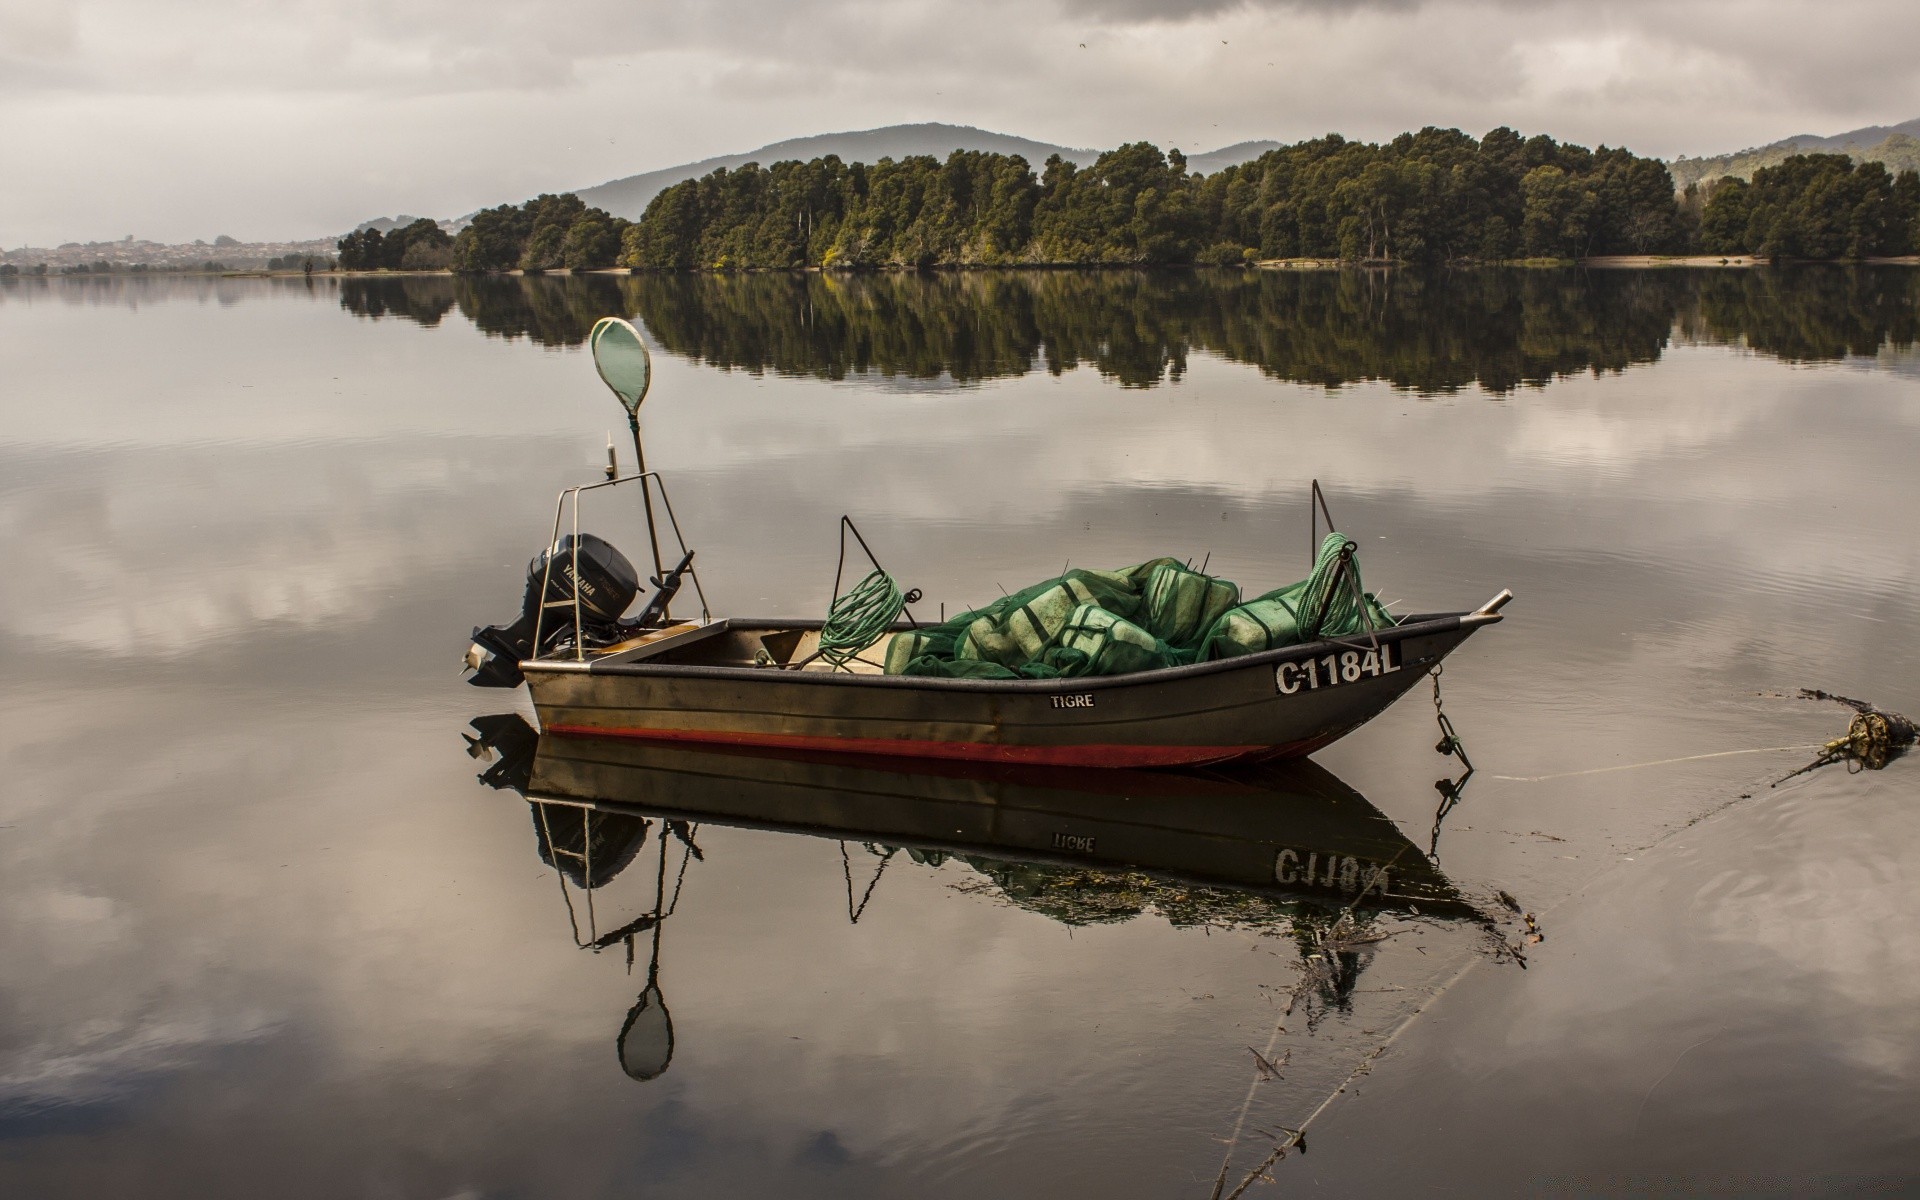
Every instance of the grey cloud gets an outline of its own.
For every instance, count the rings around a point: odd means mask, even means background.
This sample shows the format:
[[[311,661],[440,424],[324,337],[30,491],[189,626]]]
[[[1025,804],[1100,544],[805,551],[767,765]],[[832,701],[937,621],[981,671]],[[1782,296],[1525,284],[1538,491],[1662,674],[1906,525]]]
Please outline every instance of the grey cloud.
[[[576,187],[803,134],[925,120],[972,124],[1073,145],[1109,145],[1142,137],[1195,152],[1256,137],[1291,140],[1332,130],[1371,139],[1434,123],[1480,132],[1499,124],[1662,155],[1715,153],[1802,132],[1831,132],[1920,114],[1920,9],[1886,0],[1736,5],[1727,0],[1593,4],[1442,0],[976,0],[840,0],[810,4],[725,0],[700,5],[584,0],[564,13],[518,0],[429,0],[396,8],[349,0],[265,9],[236,0],[185,0],[162,10],[130,0],[81,0],[50,13],[0,0],[0,119],[10,131],[9,154],[40,164],[30,186],[0,195],[0,243],[18,245],[115,236],[312,236],[397,208],[449,216],[547,189]]]
[[[1066,12],[1095,19],[1105,23],[1176,22],[1217,16],[1235,11],[1260,9],[1301,11],[1335,15],[1372,10],[1406,10],[1420,6],[1429,0],[1115,0],[1062,0],[1061,8]]]

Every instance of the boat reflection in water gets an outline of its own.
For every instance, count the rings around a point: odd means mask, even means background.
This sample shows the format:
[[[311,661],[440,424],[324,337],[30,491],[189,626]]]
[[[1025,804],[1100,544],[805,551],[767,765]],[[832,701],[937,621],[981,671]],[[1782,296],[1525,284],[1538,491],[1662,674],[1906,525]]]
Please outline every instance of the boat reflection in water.
[[[1294,935],[1304,956],[1325,940],[1315,935],[1337,920],[1366,923],[1385,910],[1482,921],[1480,912],[1384,814],[1327,770],[1305,758],[1219,772],[1092,771],[685,749],[619,739],[541,738],[521,717],[510,715],[476,718],[469,752],[498,758],[480,778],[490,786],[519,791],[530,805],[540,858],[556,870],[576,944],[597,951],[623,946],[631,967],[646,942],[646,983],[616,1039],[622,1068],[634,1079],[649,1080],[665,1071],[673,1053],[673,1025],[659,985],[661,938],[690,866],[705,857],[697,841],[700,825],[767,830],[838,840],[846,857],[848,918],[857,923],[895,859],[935,869],[958,859],[978,874],[965,891],[987,894],[1069,925],[1112,923],[1154,912],[1176,926],[1256,929]],[[653,871],[652,903],[640,915],[602,933],[594,894],[618,875],[648,866]],[[1369,953],[1363,936],[1324,974],[1323,1003],[1343,1008]]]

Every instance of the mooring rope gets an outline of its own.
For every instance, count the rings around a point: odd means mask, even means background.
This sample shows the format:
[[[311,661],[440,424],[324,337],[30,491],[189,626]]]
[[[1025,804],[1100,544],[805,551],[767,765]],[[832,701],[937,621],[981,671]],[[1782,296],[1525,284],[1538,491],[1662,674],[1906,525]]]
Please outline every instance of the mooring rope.
[[[875,569],[845,594],[834,599],[821,629],[819,655],[836,668],[842,668],[886,633],[904,610],[905,599],[897,583],[882,570]]]
[[[1822,749],[1820,744],[1745,749],[1716,752],[1536,776],[1524,777],[1493,775],[1488,777],[1497,780],[1515,782],[1539,782],[1637,769],[1648,767],[1752,754],[1815,750]]]

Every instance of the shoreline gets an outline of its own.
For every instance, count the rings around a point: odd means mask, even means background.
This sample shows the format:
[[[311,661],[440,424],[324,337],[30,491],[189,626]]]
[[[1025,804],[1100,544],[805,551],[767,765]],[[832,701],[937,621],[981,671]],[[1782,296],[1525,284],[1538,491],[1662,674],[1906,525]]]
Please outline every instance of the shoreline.
[[[1702,269],[1740,269],[1805,266],[1920,266],[1920,255],[1870,257],[1855,259],[1772,259],[1747,255],[1695,255],[1617,255],[1572,259],[1467,260],[1422,267],[1399,260],[1349,260],[1326,258],[1283,258],[1252,261],[1245,264],[1151,264],[1093,263],[940,264],[924,267],[891,266],[829,269],[820,266],[664,269],[623,267],[534,271],[520,269],[464,273],[445,268],[420,270],[372,269],[315,271],[310,276],[302,270],[148,271],[32,275],[24,272],[0,276],[0,280],[167,278],[395,278],[458,277],[464,274],[495,277],[679,275],[736,275],[762,273],[853,275],[994,271],[1236,271],[1323,272],[1348,270],[1435,269],[1544,269],[1578,267],[1603,270],[1679,268]]]

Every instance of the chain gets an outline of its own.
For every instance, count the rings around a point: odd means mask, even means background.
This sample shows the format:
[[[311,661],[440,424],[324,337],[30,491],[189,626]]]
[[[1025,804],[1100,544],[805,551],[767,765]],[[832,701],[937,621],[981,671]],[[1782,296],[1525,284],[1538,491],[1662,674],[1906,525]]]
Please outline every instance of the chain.
[[[1428,855],[1429,859],[1437,862],[1437,845],[1444,819],[1461,800],[1463,790],[1475,769],[1467,755],[1464,745],[1444,711],[1441,688],[1442,665],[1436,662],[1429,673],[1433,681],[1433,703],[1440,736],[1434,748],[1440,755],[1457,758],[1465,770],[1458,779],[1440,778],[1434,785],[1441,798],[1436,810]]]

